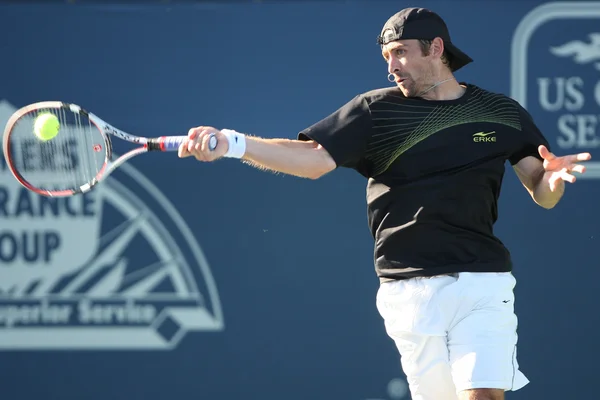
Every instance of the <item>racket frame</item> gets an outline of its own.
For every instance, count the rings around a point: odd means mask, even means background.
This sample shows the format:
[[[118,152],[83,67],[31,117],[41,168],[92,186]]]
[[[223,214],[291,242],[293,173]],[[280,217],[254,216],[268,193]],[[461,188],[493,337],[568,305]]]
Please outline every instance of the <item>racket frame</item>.
[[[3,138],[3,146],[4,156],[10,171],[15,178],[22,186],[35,193],[49,197],[62,197],[71,196],[88,192],[99,183],[104,180],[118,167],[135,156],[151,151],[176,151],[180,144],[186,140],[188,136],[164,136],[153,138],[149,138],[133,135],[117,128],[108,123],[101,118],[75,104],[58,101],[42,101],[24,106],[11,115],[5,127]],[[29,183],[14,166],[10,150],[10,135],[16,123],[24,116],[37,110],[49,110],[65,109],[88,119],[99,131],[104,142],[105,149],[105,158],[102,166],[94,178],[76,189],[50,191],[37,188]],[[125,153],[113,161],[113,149],[111,135],[140,146]]]

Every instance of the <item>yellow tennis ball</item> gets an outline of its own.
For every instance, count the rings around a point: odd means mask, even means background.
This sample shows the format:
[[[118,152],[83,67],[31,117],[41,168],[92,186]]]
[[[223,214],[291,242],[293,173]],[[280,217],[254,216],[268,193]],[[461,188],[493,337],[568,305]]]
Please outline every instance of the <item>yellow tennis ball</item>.
[[[34,123],[34,132],[37,137],[43,141],[47,141],[53,139],[58,133],[60,129],[60,123],[58,119],[54,114],[48,113],[44,113],[39,115],[36,119]]]

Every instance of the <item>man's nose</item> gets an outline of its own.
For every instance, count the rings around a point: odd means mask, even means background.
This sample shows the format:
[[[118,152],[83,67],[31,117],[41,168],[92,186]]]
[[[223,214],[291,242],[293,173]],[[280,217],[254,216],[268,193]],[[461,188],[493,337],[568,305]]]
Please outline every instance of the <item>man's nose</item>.
[[[391,58],[388,63],[388,72],[391,74],[395,74],[400,71],[399,70],[398,66],[399,62],[398,61]]]

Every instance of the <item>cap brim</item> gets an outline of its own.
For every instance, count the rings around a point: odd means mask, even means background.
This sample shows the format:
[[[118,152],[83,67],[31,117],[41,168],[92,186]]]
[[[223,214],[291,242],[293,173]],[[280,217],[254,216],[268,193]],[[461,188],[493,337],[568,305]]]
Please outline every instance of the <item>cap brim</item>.
[[[474,61],[473,59],[466,54],[453,44],[451,43],[445,42],[444,45],[447,52],[451,54],[453,58],[450,67],[453,72]]]

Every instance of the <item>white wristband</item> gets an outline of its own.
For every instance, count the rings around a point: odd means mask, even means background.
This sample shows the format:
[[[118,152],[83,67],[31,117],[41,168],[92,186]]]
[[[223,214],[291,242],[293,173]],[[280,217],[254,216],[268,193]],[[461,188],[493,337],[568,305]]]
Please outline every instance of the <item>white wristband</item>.
[[[224,156],[224,157],[235,158],[242,158],[245,153],[246,149],[246,144],[245,135],[234,130],[227,129],[223,129],[220,131],[224,134],[228,141],[228,150]]]

